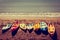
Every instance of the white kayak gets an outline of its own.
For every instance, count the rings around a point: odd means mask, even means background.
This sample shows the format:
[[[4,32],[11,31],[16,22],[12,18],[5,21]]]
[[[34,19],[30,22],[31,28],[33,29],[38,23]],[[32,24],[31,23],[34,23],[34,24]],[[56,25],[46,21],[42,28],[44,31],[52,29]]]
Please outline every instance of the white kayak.
[[[7,29],[11,28],[12,24],[8,23],[7,25],[2,28],[2,30],[7,30]]]
[[[26,25],[26,26],[28,30],[33,29],[33,23],[30,23]]]

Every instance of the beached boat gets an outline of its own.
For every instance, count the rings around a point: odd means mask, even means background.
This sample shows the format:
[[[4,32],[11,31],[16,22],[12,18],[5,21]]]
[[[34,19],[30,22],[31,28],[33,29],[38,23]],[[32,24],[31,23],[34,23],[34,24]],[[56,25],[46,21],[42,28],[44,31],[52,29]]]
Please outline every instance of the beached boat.
[[[25,23],[20,23],[20,28],[24,30],[28,29],[27,28]]]
[[[17,23],[13,23],[11,29],[13,31],[18,29],[19,28],[19,24]]]
[[[52,24],[51,23],[48,27],[48,33],[52,35],[55,33],[55,26]]]
[[[26,25],[27,29],[29,30],[33,29],[33,23],[30,23]]]
[[[11,28],[12,24],[10,23],[7,24],[7,25],[2,28],[2,30],[6,30],[10,28]]]
[[[47,29],[48,25],[44,22],[40,22],[40,27],[41,31],[44,31],[42,32],[47,31],[48,31],[48,27]]]
[[[40,30],[40,23],[37,23],[33,25],[33,29],[37,31],[39,28]]]

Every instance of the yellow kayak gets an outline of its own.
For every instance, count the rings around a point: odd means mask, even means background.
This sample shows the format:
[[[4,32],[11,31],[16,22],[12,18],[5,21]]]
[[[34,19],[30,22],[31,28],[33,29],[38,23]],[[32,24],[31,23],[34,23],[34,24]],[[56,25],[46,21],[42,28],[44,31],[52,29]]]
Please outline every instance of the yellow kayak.
[[[33,29],[36,30],[40,29],[40,25],[41,24],[37,23],[35,25],[34,23]]]
[[[21,29],[26,30],[27,28],[26,29],[26,24],[25,23],[21,23],[20,26]]]
[[[50,34],[54,34],[55,33],[55,29],[54,25],[51,25],[51,23],[48,27],[48,33]]]

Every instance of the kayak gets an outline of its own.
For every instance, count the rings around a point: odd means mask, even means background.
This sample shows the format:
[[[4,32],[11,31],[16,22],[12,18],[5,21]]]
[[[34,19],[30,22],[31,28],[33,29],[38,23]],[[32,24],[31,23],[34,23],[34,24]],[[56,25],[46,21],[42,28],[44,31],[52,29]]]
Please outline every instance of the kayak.
[[[7,24],[7,25],[2,28],[2,30],[6,30],[10,28],[11,28],[12,24],[10,23]]]
[[[41,31],[47,31],[49,29],[47,27],[49,26],[44,22],[40,22],[40,27]]]
[[[33,25],[33,29],[36,30],[40,29],[40,25],[41,24],[37,23]]]
[[[13,31],[18,29],[19,28],[19,24],[17,23],[13,23],[15,24],[12,24],[11,30]]]
[[[55,29],[54,25],[51,25],[51,23],[48,27],[48,33],[52,35],[55,33]]]
[[[20,23],[20,27],[21,29],[26,30],[27,28],[26,29],[26,24],[24,23]]]
[[[29,30],[33,29],[33,23],[30,23],[26,25],[27,29]]]

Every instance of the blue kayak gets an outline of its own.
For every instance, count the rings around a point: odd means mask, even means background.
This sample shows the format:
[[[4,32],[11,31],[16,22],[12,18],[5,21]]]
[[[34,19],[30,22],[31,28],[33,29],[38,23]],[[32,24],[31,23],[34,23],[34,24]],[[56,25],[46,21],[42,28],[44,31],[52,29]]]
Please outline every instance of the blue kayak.
[[[40,27],[41,31],[47,31],[47,27],[48,27],[46,23],[44,22],[40,22]]]

